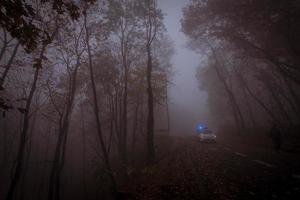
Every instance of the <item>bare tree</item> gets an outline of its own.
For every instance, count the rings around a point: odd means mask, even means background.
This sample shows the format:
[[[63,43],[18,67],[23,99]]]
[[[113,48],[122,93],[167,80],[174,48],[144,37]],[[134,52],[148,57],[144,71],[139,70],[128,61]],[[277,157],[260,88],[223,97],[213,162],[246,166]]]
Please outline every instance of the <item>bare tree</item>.
[[[58,137],[55,150],[54,157],[53,165],[51,170],[49,186],[48,197],[49,200],[56,199],[60,199],[60,184],[61,174],[65,163],[66,145],[68,137],[68,133],[70,124],[70,119],[72,115],[77,88],[77,76],[79,68],[81,63],[81,59],[82,55],[85,50],[82,39],[83,32],[84,28],[79,24],[80,27],[78,33],[74,32],[71,36],[71,44],[64,44],[68,41],[67,34],[59,34],[58,41],[60,47],[61,55],[63,63],[66,67],[67,76],[66,77],[65,90],[59,102],[56,102],[52,94],[50,94],[51,99],[53,106],[58,114],[59,118],[58,123]],[[77,23],[73,26],[77,27]],[[58,104],[62,105],[64,106],[59,106]],[[49,92],[54,93],[50,90]],[[75,63],[72,61],[75,60]]]
[[[39,74],[42,67],[43,60],[45,59],[45,55],[46,49],[48,45],[53,39],[55,37],[58,30],[58,25],[55,19],[55,26],[52,33],[51,34],[48,41],[43,41],[38,58],[36,60],[34,65],[33,66],[35,69],[33,80],[29,93],[26,99],[26,105],[24,109],[24,113],[21,133],[16,160],[15,166],[12,172],[12,176],[10,184],[9,189],[6,196],[6,200],[11,200],[13,199],[17,184],[18,184],[23,170],[24,160],[24,151],[27,139],[27,135],[30,119],[30,110],[32,101],[37,85]],[[48,24],[44,26],[49,26],[49,24]]]
[[[94,75],[93,63],[92,58],[91,46],[90,42],[91,32],[88,26],[87,17],[87,7],[84,11],[84,26],[86,35],[85,39],[87,47],[88,57],[88,65],[90,78],[92,87],[93,101],[94,111],[96,124],[97,126],[97,132],[103,156],[103,160],[105,167],[107,170],[111,183],[111,189],[114,196],[117,192],[117,188],[114,176],[112,171],[109,157],[106,146],[104,141],[102,129],[100,120],[99,111],[98,98],[96,89],[96,85]]]
[[[147,81],[148,106],[147,129],[147,159],[149,163],[153,163],[155,159],[154,135],[154,100],[153,96],[152,77],[153,64],[152,55],[152,45],[158,34],[162,25],[161,23],[162,17],[160,12],[157,8],[156,0],[150,0],[145,2],[145,19],[144,23],[145,29],[146,47],[147,57],[147,71],[146,75]]]

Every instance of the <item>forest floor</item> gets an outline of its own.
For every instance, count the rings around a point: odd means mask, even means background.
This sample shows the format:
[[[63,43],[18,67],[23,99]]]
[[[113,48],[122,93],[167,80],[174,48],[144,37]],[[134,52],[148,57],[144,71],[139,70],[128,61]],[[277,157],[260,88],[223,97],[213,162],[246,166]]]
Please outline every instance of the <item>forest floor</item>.
[[[216,143],[205,143],[198,141],[194,135],[189,137],[164,137],[160,138],[158,143],[157,152],[160,152],[157,163],[151,166],[129,169],[128,174],[129,174],[128,181],[121,187],[123,192],[127,194],[126,199],[143,199],[148,200],[153,199],[157,200],[162,199],[190,199],[221,200],[276,199],[281,200],[300,199],[300,157],[299,153],[284,150],[277,154],[271,147],[262,143],[258,144],[250,140],[235,138],[219,138]]]

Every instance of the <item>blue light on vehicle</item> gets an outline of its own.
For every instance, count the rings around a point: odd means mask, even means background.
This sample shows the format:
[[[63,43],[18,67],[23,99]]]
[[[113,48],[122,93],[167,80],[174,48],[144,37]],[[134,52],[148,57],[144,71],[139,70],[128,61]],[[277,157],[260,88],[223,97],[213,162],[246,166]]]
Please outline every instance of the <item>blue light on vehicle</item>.
[[[197,125],[196,130],[197,132],[201,132],[205,130],[206,128],[206,126],[202,124],[198,124],[200,125]]]

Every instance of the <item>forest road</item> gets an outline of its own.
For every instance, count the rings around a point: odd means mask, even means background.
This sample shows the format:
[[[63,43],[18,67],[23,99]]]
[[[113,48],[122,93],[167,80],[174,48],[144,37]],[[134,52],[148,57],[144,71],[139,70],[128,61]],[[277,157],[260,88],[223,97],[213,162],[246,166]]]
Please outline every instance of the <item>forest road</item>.
[[[195,137],[175,138],[172,146],[158,164],[147,169],[149,173],[141,179],[144,181],[138,183],[138,199],[201,199],[240,200],[261,199],[265,200],[270,199],[287,200],[300,199],[300,164],[299,156],[294,154],[285,152],[277,153],[270,149],[258,147],[232,142],[217,141],[217,143],[205,143],[198,141]]]

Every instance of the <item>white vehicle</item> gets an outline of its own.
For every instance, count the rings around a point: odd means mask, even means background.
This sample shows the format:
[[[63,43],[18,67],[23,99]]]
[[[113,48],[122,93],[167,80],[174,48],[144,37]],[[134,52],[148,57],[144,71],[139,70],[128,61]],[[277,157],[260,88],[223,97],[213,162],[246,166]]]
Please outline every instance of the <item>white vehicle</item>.
[[[211,131],[207,129],[205,130],[201,131],[203,132],[198,133],[198,137],[200,141],[207,142],[216,142],[216,135]]]

